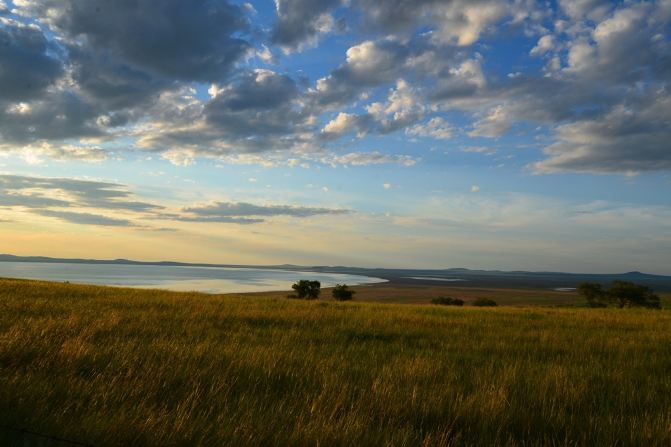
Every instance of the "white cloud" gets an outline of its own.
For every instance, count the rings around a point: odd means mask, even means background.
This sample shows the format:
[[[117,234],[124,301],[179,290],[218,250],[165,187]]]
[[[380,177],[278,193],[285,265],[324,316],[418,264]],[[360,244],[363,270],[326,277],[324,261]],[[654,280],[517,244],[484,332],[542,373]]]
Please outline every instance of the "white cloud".
[[[356,115],[340,112],[335,119],[328,122],[323,128],[321,132],[331,137],[338,137],[350,132],[357,131],[359,121]]]
[[[487,155],[492,155],[496,153],[497,149],[495,148],[483,146],[473,146],[469,147],[461,148],[461,152],[470,153],[475,153]]]
[[[384,154],[376,151],[374,152],[354,152],[341,155],[322,158],[322,162],[326,164],[340,165],[363,166],[385,164],[399,164],[407,167],[414,166],[417,162],[417,160],[407,155],[398,155]]]
[[[502,105],[498,105],[488,111],[488,114],[474,123],[473,130],[468,134],[471,136],[477,136],[494,138],[502,135],[507,132],[510,126],[510,117],[506,108]]]
[[[434,117],[425,124],[418,124],[405,130],[407,135],[429,137],[436,139],[450,139],[455,129],[446,121],[440,117]]]
[[[530,56],[541,56],[555,48],[555,39],[553,35],[546,35],[541,37],[535,47],[534,46],[530,52]]]
[[[175,166],[179,166],[184,167],[190,166],[196,163],[197,152],[191,149],[172,149],[162,153],[161,158],[165,159]]]

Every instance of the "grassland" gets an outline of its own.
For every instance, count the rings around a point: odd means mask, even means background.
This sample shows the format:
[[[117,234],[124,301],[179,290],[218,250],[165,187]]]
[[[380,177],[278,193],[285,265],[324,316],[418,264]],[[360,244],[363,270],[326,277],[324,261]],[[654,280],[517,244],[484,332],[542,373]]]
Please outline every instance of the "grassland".
[[[534,445],[671,445],[671,311],[534,307],[505,307],[485,309],[370,303],[303,302],[274,296],[222,296],[86,286],[0,279],[0,425],[18,427],[95,445]],[[12,432],[0,430],[0,446],[12,442]]]

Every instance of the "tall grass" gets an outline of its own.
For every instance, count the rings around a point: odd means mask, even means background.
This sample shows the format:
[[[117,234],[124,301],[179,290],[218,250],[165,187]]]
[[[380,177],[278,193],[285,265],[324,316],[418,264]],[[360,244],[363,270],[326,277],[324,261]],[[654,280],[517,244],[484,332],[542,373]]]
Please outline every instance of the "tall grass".
[[[512,308],[482,309],[360,303],[310,302],[273,298],[253,298],[110,288],[0,279],[0,423],[97,445],[552,445],[671,445],[671,313],[667,311],[600,309]]]

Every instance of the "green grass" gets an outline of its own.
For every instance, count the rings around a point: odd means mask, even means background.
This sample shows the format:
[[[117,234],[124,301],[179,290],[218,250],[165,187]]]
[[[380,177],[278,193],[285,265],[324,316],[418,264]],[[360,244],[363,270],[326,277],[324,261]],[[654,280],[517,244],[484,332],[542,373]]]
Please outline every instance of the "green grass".
[[[200,295],[0,279],[0,423],[96,445],[410,445],[671,445],[671,312],[650,310],[451,307],[365,303],[307,302],[277,298]]]

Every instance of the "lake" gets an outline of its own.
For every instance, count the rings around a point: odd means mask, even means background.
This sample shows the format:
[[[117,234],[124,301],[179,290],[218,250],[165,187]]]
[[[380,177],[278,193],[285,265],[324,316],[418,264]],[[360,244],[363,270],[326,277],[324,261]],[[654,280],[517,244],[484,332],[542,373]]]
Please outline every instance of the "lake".
[[[291,290],[291,285],[300,279],[319,280],[323,287],[329,287],[338,283],[352,285],[387,282],[383,279],[356,275],[293,271],[276,269],[234,268],[216,267],[104,264],[54,263],[23,262],[0,262],[0,277],[31,279],[51,281],[68,281],[73,283],[146,288],[156,288],[177,291],[196,291],[208,293],[235,293]]]

